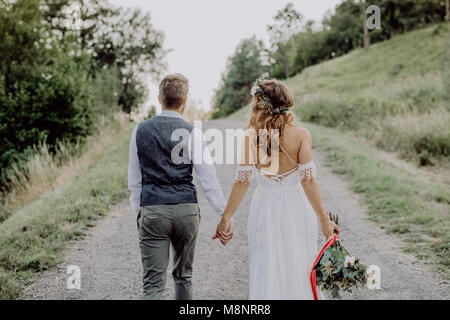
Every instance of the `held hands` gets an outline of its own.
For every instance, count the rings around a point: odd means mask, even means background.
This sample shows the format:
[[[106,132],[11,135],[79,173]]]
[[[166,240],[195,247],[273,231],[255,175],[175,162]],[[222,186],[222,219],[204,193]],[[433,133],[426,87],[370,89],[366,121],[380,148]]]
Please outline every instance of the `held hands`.
[[[335,234],[339,234],[340,232],[340,228],[332,221],[326,216],[325,218],[320,220],[321,228],[322,232],[326,239],[328,239],[334,235]]]
[[[217,239],[219,238],[222,244],[225,245],[229,242],[233,236],[233,224],[230,220],[222,218],[218,225],[216,230],[216,234],[211,238],[213,239]]]

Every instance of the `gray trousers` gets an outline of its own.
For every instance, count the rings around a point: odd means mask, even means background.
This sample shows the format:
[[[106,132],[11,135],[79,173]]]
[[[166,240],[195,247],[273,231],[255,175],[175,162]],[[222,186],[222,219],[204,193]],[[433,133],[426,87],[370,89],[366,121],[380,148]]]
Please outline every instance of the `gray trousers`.
[[[165,205],[143,206],[138,217],[138,224],[140,245],[143,269],[143,300],[156,300],[160,299],[165,289],[167,269],[169,262],[169,256],[170,244],[172,244],[173,250],[173,269],[172,274],[175,285],[175,298],[178,300],[188,300],[192,299],[192,269],[196,241],[200,220],[200,211],[197,203],[184,203],[186,204]]]

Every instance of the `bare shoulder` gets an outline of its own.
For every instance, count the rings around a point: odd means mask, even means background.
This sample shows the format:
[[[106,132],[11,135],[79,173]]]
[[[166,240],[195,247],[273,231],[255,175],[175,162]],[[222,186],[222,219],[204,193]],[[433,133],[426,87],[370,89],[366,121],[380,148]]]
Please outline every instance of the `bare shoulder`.
[[[290,132],[290,134],[294,135],[303,142],[305,140],[311,142],[311,135],[308,129],[298,126],[292,126],[288,129]]]

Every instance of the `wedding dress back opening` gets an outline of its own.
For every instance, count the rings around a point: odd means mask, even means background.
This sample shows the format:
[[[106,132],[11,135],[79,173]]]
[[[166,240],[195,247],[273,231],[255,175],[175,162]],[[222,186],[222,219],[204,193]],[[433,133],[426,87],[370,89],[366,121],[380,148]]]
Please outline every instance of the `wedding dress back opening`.
[[[256,181],[257,185],[252,198],[248,223],[248,240],[250,264],[249,298],[253,300],[266,299],[314,299],[309,282],[308,272],[317,250],[318,223],[317,218],[303,190],[302,183],[307,183],[316,178],[315,164],[311,161],[303,164],[299,163],[280,144],[279,149],[297,166],[293,169],[281,174],[273,174],[265,171],[253,163],[241,163],[238,167],[236,175],[236,182]],[[250,139],[250,151],[254,156],[257,149],[254,140]],[[310,150],[303,150],[303,152],[310,152]]]

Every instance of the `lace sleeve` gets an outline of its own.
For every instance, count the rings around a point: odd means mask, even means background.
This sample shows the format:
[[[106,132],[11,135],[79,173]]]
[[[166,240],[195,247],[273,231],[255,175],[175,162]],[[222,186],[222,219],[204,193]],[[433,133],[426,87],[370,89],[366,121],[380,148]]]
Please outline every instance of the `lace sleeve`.
[[[316,167],[313,161],[310,162],[305,164],[303,164],[299,165],[300,177],[302,183],[310,183],[316,180],[317,176]]]
[[[236,171],[235,182],[244,183],[249,182],[253,174],[253,170],[256,163],[256,131],[249,129],[247,129],[242,140],[241,139],[240,146],[238,156],[238,166]]]
[[[249,182],[253,172],[253,166],[239,166],[236,172],[235,181],[235,182],[246,183],[244,182]]]
[[[310,183],[316,180],[317,176],[316,167],[312,159],[311,148],[312,150],[312,142],[310,133],[305,129],[304,131],[298,156],[300,177],[301,183]]]

